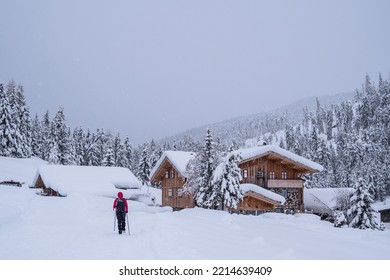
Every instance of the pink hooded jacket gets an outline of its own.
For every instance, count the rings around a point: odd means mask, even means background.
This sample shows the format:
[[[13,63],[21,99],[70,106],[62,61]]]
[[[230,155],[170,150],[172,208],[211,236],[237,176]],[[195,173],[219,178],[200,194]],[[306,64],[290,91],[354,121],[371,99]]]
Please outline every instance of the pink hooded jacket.
[[[116,208],[118,199],[122,199],[124,203],[125,209],[126,214],[128,211],[128,204],[126,199],[123,199],[123,194],[122,192],[118,192],[118,198],[117,198],[114,200],[113,209],[114,210],[118,211],[117,210]]]

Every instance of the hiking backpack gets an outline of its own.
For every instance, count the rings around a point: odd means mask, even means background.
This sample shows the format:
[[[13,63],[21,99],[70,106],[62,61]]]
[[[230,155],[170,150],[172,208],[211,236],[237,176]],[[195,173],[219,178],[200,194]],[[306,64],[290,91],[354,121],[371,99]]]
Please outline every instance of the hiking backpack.
[[[120,212],[125,212],[125,204],[123,200],[123,199],[118,198],[117,200],[116,207],[117,211]]]

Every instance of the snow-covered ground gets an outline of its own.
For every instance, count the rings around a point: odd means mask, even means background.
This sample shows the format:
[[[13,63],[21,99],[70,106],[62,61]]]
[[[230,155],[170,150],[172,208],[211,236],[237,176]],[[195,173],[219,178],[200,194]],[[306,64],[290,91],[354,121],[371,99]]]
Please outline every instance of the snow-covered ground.
[[[151,206],[139,201],[129,200],[129,216],[131,235],[118,235],[114,230],[114,216],[112,205],[114,197],[75,193],[70,194],[66,197],[45,197],[36,195],[34,189],[5,186],[0,186],[0,260],[39,259],[47,260],[58,259],[191,259],[328,259],[390,259],[390,230],[378,231],[347,228],[335,228],[331,223],[320,221],[319,217],[309,214],[288,215],[273,213],[256,216],[231,215],[226,212],[207,210],[197,208],[174,212],[168,207]],[[158,191],[151,189],[156,195],[158,200]],[[4,158],[0,158],[0,167],[3,163]],[[2,168],[0,176],[5,176]],[[137,196],[136,192],[127,196]],[[145,189],[138,192],[139,197]]]

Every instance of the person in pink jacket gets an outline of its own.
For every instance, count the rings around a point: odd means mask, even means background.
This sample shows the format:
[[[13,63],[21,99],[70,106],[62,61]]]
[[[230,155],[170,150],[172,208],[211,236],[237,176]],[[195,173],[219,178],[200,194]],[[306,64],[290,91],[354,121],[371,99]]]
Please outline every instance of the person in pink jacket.
[[[118,197],[114,200],[113,209],[114,210],[116,211],[116,214],[118,222],[118,230],[119,234],[120,234],[126,230],[126,215],[128,212],[128,204],[126,199],[124,197],[123,199],[123,194],[122,192],[118,192]]]

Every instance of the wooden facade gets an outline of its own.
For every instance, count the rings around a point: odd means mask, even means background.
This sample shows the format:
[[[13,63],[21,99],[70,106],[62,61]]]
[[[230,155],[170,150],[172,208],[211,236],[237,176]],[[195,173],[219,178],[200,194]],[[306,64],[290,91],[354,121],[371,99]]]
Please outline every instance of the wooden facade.
[[[252,191],[248,191],[250,192],[245,193],[243,200],[237,205],[237,209],[236,210],[240,213],[242,213],[254,211],[267,212],[274,211],[275,208],[280,207],[280,203],[257,193]]]
[[[296,211],[304,211],[303,194],[303,181],[301,178],[302,174],[315,172],[315,171],[294,162],[275,153],[270,152],[270,153],[249,159],[241,162],[239,166],[241,169],[243,178],[242,183],[251,183],[272,191],[285,197],[286,202],[283,206],[284,209],[290,209]],[[267,210],[265,206],[263,210]]]
[[[192,208],[195,206],[192,194],[183,194],[182,192],[185,181],[186,180],[169,160],[166,157],[152,179],[152,183],[161,182],[162,190],[162,206],[170,206],[175,209]]]

